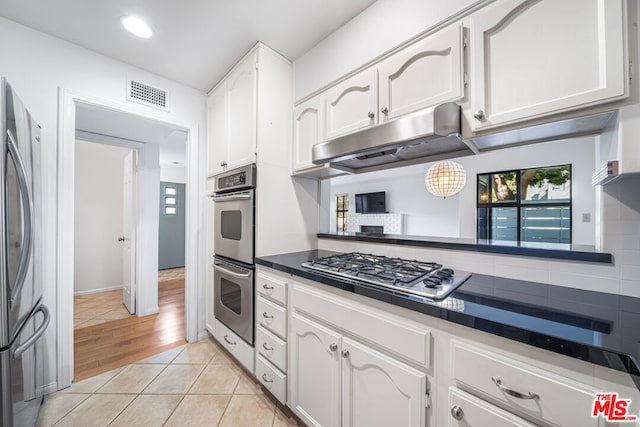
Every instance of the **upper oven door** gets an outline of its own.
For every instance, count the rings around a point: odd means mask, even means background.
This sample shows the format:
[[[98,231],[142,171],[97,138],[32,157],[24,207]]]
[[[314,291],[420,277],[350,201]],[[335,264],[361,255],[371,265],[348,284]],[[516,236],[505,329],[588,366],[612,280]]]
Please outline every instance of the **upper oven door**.
[[[254,189],[226,194],[213,196],[214,207],[214,248],[215,254],[249,264],[254,264]]]

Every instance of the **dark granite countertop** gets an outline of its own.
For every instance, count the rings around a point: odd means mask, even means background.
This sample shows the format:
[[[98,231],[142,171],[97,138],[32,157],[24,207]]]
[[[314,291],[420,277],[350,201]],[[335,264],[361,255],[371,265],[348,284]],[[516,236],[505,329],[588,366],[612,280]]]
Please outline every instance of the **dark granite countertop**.
[[[330,251],[313,250],[256,258],[256,263],[277,270],[432,316],[485,332],[620,371],[629,373],[640,390],[640,298],[596,292],[477,274],[473,274],[471,278],[442,302],[431,302],[388,289],[383,289],[331,278],[301,267],[303,262],[334,254]]]
[[[596,251],[594,246],[551,243],[521,242],[480,240],[476,239],[419,236],[350,232],[318,233],[317,238],[359,241],[375,243],[379,243],[448,249],[502,254],[576,261],[604,263],[613,263],[613,254]]]

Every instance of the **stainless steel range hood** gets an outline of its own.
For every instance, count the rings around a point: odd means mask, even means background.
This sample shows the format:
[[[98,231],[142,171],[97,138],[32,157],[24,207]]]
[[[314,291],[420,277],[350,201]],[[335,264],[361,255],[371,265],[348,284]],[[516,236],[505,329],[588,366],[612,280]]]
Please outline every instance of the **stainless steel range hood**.
[[[312,152],[312,161],[316,164],[330,163],[332,167],[341,168],[355,172],[359,169],[371,170],[392,163],[408,164],[413,160],[419,159],[423,161],[457,157],[477,153],[473,143],[462,141],[460,137],[461,127],[461,107],[455,103],[445,103],[370,128],[314,145]]]

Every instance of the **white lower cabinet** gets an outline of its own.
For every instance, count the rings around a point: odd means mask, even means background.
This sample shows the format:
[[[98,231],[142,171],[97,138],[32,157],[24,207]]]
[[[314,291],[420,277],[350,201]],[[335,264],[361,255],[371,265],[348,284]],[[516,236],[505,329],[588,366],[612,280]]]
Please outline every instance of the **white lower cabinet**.
[[[254,372],[254,348],[247,343],[232,331],[225,325],[216,319],[215,330],[215,337],[219,343],[241,363],[245,368],[251,372]]]
[[[301,315],[294,313],[292,317],[290,347],[290,406],[305,423],[316,426],[356,426],[379,427],[394,426],[421,427],[425,426],[426,374],[421,372]]]
[[[452,387],[449,392],[449,404],[450,409],[447,425],[451,427],[467,427],[476,426],[481,427],[485,426],[498,427],[534,427],[534,425],[518,417],[484,401],[460,390]]]

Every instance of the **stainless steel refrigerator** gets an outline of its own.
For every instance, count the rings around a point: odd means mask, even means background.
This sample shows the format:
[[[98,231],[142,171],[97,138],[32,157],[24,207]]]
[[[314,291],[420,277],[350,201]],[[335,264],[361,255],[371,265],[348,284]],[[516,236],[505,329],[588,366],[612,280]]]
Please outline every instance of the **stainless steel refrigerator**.
[[[2,222],[0,244],[0,427],[34,426],[42,399],[41,385],[43,380],[45,349],[42,337],[49,323],[49,313],[46,306],[42,304],[42,262],[41,225],[40,129],[5,79],[0,77],[0,129],[2,133],[2,146],[0,162],[0,220]]]

